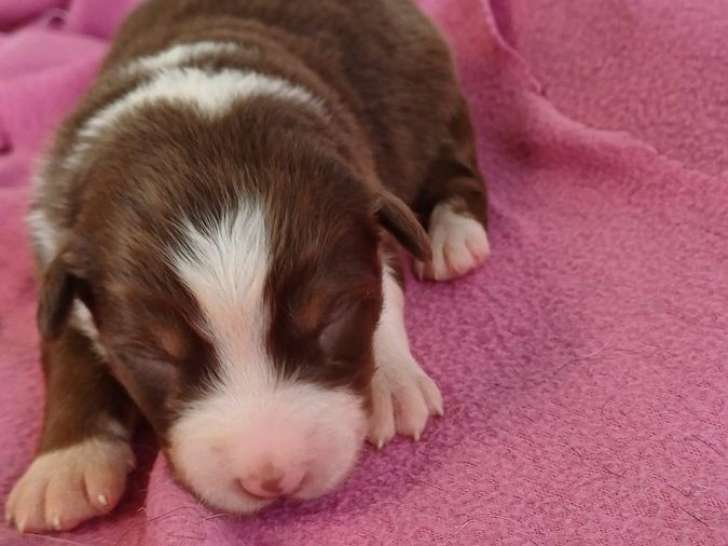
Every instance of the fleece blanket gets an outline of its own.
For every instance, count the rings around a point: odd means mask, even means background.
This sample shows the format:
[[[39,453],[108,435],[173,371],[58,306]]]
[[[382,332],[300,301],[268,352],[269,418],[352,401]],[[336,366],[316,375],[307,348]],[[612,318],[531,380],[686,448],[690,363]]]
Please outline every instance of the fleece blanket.
[[[431,424],[419,444],[400,439],[380,453],[366,448],[354,474],[341,490],[317,501],[277,506],[253,518],[234,518],[210,512],[174,484],[149,435],[142,434],[137,447],[142,463],[120,508],[113,515],[62,535],[20,537],[8,528],[0,528],[1,544],[202,545],[700,545],[728,545],[728,70],[728,6],[724,0],[674,2],[663,0],[420,0],[449,38],[479,136],[479,155],[490,186],[492,257],[483,270],[450,284],[408,283],[408,326],[416,355],[439,383],[446,401],[446,417]],[[5,0],[0,3],[0,451],[0,494],[2,500],[31,459],[42,413],[42,384],[34,323],[34,283],[22,220],[33,158],[58,121],[89,84],[115,26],[134,2],[127,0]]]

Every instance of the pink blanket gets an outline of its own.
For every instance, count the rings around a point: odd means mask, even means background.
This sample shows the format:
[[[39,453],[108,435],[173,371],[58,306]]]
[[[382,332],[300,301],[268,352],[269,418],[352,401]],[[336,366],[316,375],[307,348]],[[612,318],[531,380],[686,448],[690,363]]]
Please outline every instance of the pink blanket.
[[[683,3],[660,0],[421,0],[450,38],[480,136],[480,157],[490,183],[493,257],[483,270],[454,284],[409,284],[409,327],[415,352],[443,388],[447,417],[432,424],[419,444],[400,440],[379,454],[367,448],[353,477],[340,491],[316,502],[275,507],[255,518],[239,519],[212,514],[171,482],[163,459],[155,457],[149,438],[139,442],[142,465],[122,506],[112,517],[87,524],[72,534],[21,539],[7,528],[0,529],[0,544],[191,545],[496,545],[724,545],[728,543],[728,139],[728,6],[724,0]],[[42,141],[90,81],[113,28],[132,3],[128,0],[7,0],[0,4],[0,334],[0,485],[3,498],[30,460],[41,417],[42,387],[34,325],[34,285],[22,221],[31,164]]]

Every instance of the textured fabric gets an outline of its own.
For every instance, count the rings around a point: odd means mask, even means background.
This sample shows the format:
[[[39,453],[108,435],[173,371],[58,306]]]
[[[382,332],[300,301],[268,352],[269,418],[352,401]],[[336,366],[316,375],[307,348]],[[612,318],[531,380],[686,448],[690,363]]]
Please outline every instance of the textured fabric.
[[[143,438],[138,445],[144,468],[134,476],[127,499],[114,515],[59,537],[72,544],[165,545],[528,545],[723,545],[728,543],[728,178],[728,50],[725,46],[728,6],[723,0],[682,3],[659,0],[421,0],[449,36],[480,138],[479,155],[490,185],[492,258],[484,269],[453,284],[408,283],[408,325],[414,351],[441,386],[446,402],[446,418],[432,423],[420,443],[398,440],[379,454],[367,448],[351,479],[336,493],[313,502],[275,507],[250,520],[215,516],[172,483],[164,462]],[[87,0],[0,2],[0,292],[0,486],[3,498],[30,460],[41,417],[42,385],[34,325],[34,284],[22,221],[31,162],[43,139],[91,79],[111,30],[130,2]],[[56,544],[39,537],[21,538],[3,527],[0,544]]]

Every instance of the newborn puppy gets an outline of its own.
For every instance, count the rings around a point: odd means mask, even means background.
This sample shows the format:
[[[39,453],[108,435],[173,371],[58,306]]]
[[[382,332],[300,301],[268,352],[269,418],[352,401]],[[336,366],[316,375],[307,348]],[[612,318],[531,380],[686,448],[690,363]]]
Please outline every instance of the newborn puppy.
[[[447,46],[430,23],[409,0],[148,0],[123,25],[91,91],[62,126],[38,176],[29,221],[41,281],[38,316],[47,393],[44,424],[37,457],[9,496],[6,514],[21,531],[63,530],[110,510],[119,502],[134,459],[129,443],[137,414],[150,421],[179,481],[212,507],[235,513],[251,513],[284,496],[308,500],[330,491],[349,474],[365,438],[380,448],[398,432],[418,440],[430,415],[443,413],[441,393],[411,355],[404,324],[399,247],[412,254],[419,277],[446,281],[472,270],[487,257],[486,203],[467,110],[456,83]]]

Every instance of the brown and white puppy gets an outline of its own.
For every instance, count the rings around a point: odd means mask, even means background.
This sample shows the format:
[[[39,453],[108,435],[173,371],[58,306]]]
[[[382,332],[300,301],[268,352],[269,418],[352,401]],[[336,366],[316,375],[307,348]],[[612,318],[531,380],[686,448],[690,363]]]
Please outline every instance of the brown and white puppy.
[[[119,501],[134,460],[129,444],[137,411],[152,424],[180,482],[216,509],[248,514],[284,495],[307,500],[330,491],[349,474],[365,437],[380,448],[398,432],[418,439],[430,415],[443,413],[440,391],[412,357],[405,332],[398,245],[413,255],[419,276],[443,281],[464,274],[482,262],[488,253],[485,193],[478,170],[466,106],[459,93],[445,42],[409,0],[148,0],[124,24],[93,88],[61,128],[38,177],[29,219],[41,283],[38,317],[47,390],[45,420],[38,455],[9,497],[6,514],[22,532],[67,529],[111,509]]]

